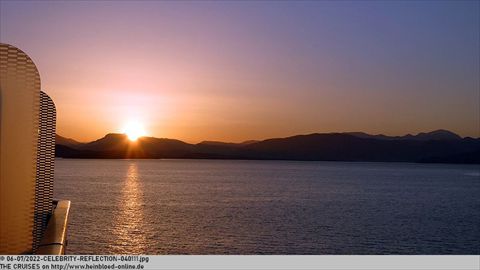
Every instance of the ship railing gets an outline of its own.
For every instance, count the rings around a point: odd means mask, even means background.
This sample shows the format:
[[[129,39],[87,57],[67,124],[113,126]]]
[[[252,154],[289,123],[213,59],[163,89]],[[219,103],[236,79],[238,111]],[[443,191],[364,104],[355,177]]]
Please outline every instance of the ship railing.
[[[67,230],[70,208],[71,202],[68,200],[53,200],[54,208],[51,217],[49,218],[47,226],[38,248],[35,254],[44,255],[63,255],[66,253],[67,241]]]

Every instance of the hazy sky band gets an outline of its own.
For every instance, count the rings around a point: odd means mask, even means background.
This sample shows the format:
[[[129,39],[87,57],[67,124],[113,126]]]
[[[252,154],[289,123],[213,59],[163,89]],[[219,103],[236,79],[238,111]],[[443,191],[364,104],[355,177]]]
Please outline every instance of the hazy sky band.
[[[1,1],[0,40],[19,47],[30,55],[40,69],[43,88],[55,100],[58,110],[58,130],[60,134],[82,140],[96,139],[108,132],[118,131],[130,119],[141,121],[152,136],[177,138],[192,142],[203,140],[239,141],[314,132],[357,131],[398,135],[442,128],[451,130],[463,136],[479,136],[480,109],[479,48],[480,5],[478,1],[434,1],[276,2],[90,2],[25,2]]]

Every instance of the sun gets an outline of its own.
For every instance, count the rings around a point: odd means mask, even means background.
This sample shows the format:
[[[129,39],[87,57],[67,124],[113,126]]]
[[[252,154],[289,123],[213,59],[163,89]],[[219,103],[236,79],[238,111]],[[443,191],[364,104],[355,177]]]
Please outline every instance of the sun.
[[[145,136],[146,134],[145,130],[141,124],[137,122],[128,122],[124,127],[122,133],[126,134],[129,140],[131,141],[135,141],[140,137]]]

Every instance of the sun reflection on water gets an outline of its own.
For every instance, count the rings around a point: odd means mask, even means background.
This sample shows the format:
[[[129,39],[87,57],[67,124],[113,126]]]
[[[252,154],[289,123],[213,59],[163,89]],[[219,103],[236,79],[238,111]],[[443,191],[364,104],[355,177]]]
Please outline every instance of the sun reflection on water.
[[[120,197],[117,203],[117,209],[115,215],[113,234],[116,238],[111,247],[114,254],[145,254],[146,248],[146,240],[144,226],[144,200],[143,187],[139,177],[137,163],[134,162],[129,163],[125,179],[124,179]]]

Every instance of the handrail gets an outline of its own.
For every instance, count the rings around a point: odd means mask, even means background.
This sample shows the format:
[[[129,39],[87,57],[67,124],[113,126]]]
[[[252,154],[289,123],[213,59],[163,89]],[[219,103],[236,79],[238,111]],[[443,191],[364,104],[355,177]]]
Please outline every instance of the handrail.
[[[68,220],[71,202],[68,200],[59,200],[53,202],[56,202],[56,206],[51,217],[50,218],[44,235],[42,239],[36,252],[36,254],[43,255],[64,255],[66,250],[67,240],[67,232]]]

